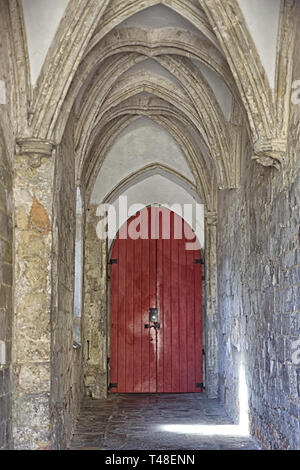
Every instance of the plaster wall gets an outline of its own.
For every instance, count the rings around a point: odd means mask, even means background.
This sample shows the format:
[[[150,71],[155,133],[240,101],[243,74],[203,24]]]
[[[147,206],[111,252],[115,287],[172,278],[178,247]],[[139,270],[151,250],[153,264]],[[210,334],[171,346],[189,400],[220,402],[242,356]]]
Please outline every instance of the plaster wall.
[[[28,49],[30,61],[31,77],[32,84],[35,85],[39,75],[48,50],[54,37],[69,0],[51,0],[51,3],[47,0],[22,0],[26,30],[28,45]]]
[[[103,163],[92,192],[91,201],[93,204],[100,203],[111,190],[118,185],[119,182],[134,172],[153,162],[161,163],[176,170],[181,173],[193,182],[194,178],[182,151],[169,133],[160,126],[147,118],[140,118],[125,129],[119,136],[108,153]]]
[[[266,72],[271,88],[274,88],[276,60],[276,53],[280,8],[281,0],[237,0],[242,11],[255,44]]]
[[[203,36],[195,26],[191,23],[171,9],[162,4],[147,8],[140,12],[133,15],[129,18],[120,24],[120,27],[128,27],[132,26],[147,27],[155,28],[170,27],[176,27],[184,29],[193,32],[198,35]]]

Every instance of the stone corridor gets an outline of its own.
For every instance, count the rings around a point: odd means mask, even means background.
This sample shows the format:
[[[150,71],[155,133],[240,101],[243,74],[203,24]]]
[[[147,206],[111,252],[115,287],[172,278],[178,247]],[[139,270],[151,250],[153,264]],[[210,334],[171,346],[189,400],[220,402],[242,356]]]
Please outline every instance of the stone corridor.
[[[251,438],[244,436],[239,425],[234,425],[218,400],[206,398],[203,394],[137,394],[131,395],[112,395],[106,400],[98,400],[86,399],[83,404],[73,437],[69,449],[74,450],[257,450],[258,446]]]
[[[300,0],[0,0],[0,450],[116,449],[253,449],[257,445],[263,450],[300,450],[300,17]],[[141,215],[149,207],[160,215],[151,227]],[[160,229],[167,213],[183,219]],[[195,242],[175,233],[185,223]],[[244,434],[244,416],[248,416],[250,439]],[[128,224],[128,234],[121,245],[119,235]],[[143,395],[157,390],[168,395]],[[106,396],[109,390],[127,395]]]

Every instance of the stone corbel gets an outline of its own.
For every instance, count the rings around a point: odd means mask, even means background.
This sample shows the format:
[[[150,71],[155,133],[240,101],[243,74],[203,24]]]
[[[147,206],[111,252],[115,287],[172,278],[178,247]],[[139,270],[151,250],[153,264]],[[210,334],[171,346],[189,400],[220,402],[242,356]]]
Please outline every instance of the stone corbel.
[[[254,156],[251,158],[264,166],[269,166],[274,167],[279,170],[285,162],[285,157],[287,149],[287,140],[283,139],[271,139],[267,140],[261,139],[254,143]]]
[[[207,225],[217,225],[218,217],[217,212],[213,212],[209,211],[205,213],[205,221]]]
[[[41,160],[45,157],[50,158],[56,145],[52,142],[47,140],[35,138],[18,138],[17,141],[17,149],[16,153],[19,155],[26,155],[29,159],[29,165],[33,168],[37,168],[41,166]]]

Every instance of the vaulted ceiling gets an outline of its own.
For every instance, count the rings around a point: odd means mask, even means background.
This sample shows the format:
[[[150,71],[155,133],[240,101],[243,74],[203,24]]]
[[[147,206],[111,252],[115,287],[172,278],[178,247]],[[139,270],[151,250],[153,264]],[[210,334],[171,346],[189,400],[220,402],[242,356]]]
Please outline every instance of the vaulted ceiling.
[[[160,130],[158,142],[168,142],[174,153],[174,163],[157,154],[151,163],[147,155],[148,149],[138,155],[139,165],[129,165],[125,173],[119,172],[119,179],[112,180],[105,197],[117,191],[120,184],[125,188],[140,181],[140,175],[160,174],[195,193],[212,213],[216,208],[216,188],[235,188],[239,186],[241,141],[245,128],[253,149],[253,158],[263,165],[281,168],[286,152],[291,72],[289,60],[293,38],[292,32],[280,24],[292,23],[296,4],[294,0],[185,0],[38,0],[11,0],[9,4],[15,63],[15,83],[17,94],[15,102],[16,126],[15,132],[18,138],[39,138],[59,146],[70,116],[75,116],[75,143],[78,181],[85,186],[90,197],[100,172],[109,172],[105,158],[117,162],[115,153],[120,144],[140,121]],[[181,157],[186,167],[178,167]]]

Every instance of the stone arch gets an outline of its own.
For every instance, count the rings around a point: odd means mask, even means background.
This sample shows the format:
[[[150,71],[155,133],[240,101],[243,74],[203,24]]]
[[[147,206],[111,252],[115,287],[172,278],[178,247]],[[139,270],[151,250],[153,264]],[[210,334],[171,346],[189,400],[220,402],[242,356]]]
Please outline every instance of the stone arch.
[[[237,86],[249,120],[254,150],[254,158],[263,165],[279,167],[285,156],[287,145],[287,118],[283,110],[288,101],[291,82],[290,67],[287,61],[277,60],[277,73],[289,76],[285,94],[278,88],[272,93],[252,38],[248,30],[243,16],[236,0],[199,0],[199,7],[194,3],[176,0],[170,5],[168,1],[149,0],[142,3],[136,0],[119,0],[112,11],[108,0],[101,3],[71,0],[48,53],[31,100],[31,89],[28,85],[28,69],[26,48],[13,48],[13,58],[15,64],[23,63],[21,67],[15,67],[16,82],[19,103],[16,107],[22,114],[19,124],[19,138],[30,137],[53,140],[56,123],[76,72],[85,55],[97,42],[125,19],[143,9],[160,3],[171,8],[193,24],[201,32],[223,53],[227,60]],[[282,10],[284,18],[292,23],[289,33],[281,35],[279,42],[284,48],[284,54],[288,56],[293,48],[293,20],[296,15],[296,2],[290,1]],[[12,43],[17,39],[15,32],[20,24],[20,15],[16,12],[15,1],[12,5]]]
[[[56,34],[48,52],[39,77],[37,83],[36,92],[34,96],[30,111],[31,116],[30,125],[32,135],[41,137],[46,139],[52,137],[52,126],[57,119],[69,87],[86,48],[100,19],[109,3],[109,0],[103,0],[103,2],[82,0],[70,0]]]
[[[178,38],[177,29],[168,28],[159,30],[159,33],[154,35],[146,30],[134,28],[126,28],[120,30],[117,34],[113,31],[92,49],[79,66],[63,106],[63,112],[58,120],[55,132],[57,140],[60,140],[61,133],[64,127],[65,116],[69,114],[82,86],[90,76],[92,72],[97,73],[98,66],[107,59],[117,54],[129,54],[132,56],[139,54],[148,58],[154,58],[161,55],[175,55],[193,58],[198,60],[209,68],[222,78],[237,101],[241,102],[239,93],[236,86],[227,63],[218,49],[208,41],[198,37],[194,34],[183,30]],[[146,58],[140,58],[141,61]]]
[[[246,110],[251,130],[251,135],[254,151],[253,159],[265,166],[273,166],[279,169],[284,160],[287,149],[286,124],[282,125],[282,115],[277,115],[276,108],[282,108],[282,99],[287,105],[286,93],[282,93],[278,88],[272,91],[252,37],[247,27],[237,0],[199,0],[199,4],[205,12],[210,23],[213,28],[225,55],[237,85]],[[291,24],[288,33],[284,34],[279,40],[283,46],[283,50],[277,50],[277,57],[279,53],[285,56],[292,54],[295,35],[294,32],[295,22],[292,18],[296,17],[297,2],[285,2],[285,7],[282,15],[286,25],[288,17]],[[288,60],[284,65],[277,59],[277,73],[281,73],[282,77],[286,77],[289,72]],[[291,82],[289,78],[288,87],[290,91]],[[286,51],[290,47],[290,52]]]
[[[173,181],[177,184],[182,187],[194,197],[199,202],[203,202],[199,198],[199,194],[196,187],[194,183],[184,176],[177,171],[169,167],[158,162],[156,162],[143,167],[132,173],[118,183],[105,197],[102,203],[110,203],[115,201],[121,193],[133,185],[146,179],[150,176],[157,174],[165,177]]]
[[[215,171],[208,165],[199,148],[194,141],[192,137],[182,125],[178,119],[178,121],[166,116],[154,116],[147,112],[139,112],[138,116],[135,111],[129,119],[125,110],[125,116],[120,115],[107,123],[102,127],[97,130],[100,135],[103,134],[105,138],[91,147],[87,155],[86,161],[82,163],[81,178],[85,179],[87,198],[88,199],[94,182],[99,172],[104,158],[115,139],[129,124],[139,118],[139,116],[144,115],[156,122],[167,130],[178,144],[185,156],[188,164],[195,178],[197,191],[209,209],[212,211],[216,201],[214,195],[216,190],[216,186],[214,176]]]
[[[13,104],[15,123],[14,121],[16,135],[21,136],[25,136],[29,124],[28,120],[29,116],[28,112],[32,98],[32,91],[30,79],[30,68],[24,18],[22,4],[17,0],[8,1],[8,21],[7,21],[10,37],[11,54],[13,74],[14,88]]]
[[[75,63],[79,65],[89,42],[97,27],[97,23],[101,29],[100,21],[110,2],[107,0],[98,6],[84,0],[79,1],[71,0],[68,5],[65,14],[46,57],[36,88],[36,92],[33,97],[31,106],[28,110],[30,116],[28,130],[24,129],[25,134],[29,131],[32,136],[52,140],[55,125],[65,98],[78,66],[73,67]],[[172,5],[172,9],[198,25],[200,29],[204,29],[209,37],[217,43],[204,14],[196,7],[185,0],[185,5],[177,1]],[[121,11],[131,15],[139,11],[141,7],[140,2],[120,2]],[[149,0],[143,3],[142,9],[161,3],[169,7],[168,3]],[[67,57],[67,61],[60,60],[63,52]],[[114,10],[118,13],[118,5],[114,5]],[[104,15],[103,22],[108,22]],[[121,16],[117,22],[123,21]]]
[[[202,10],[196,6],[189,0],[175,0],[171,2],[167,0],[149,0],[141,2],[138,0],[118,0],[118,3],[107,9],[95,32],[93,40],[91,42],[91,49],[107,34],[121,23],[133,15],[142,11],[149,7],[161,4],[166,6],[187,20],[207,37],[217,48],[219,46],[212,28]]]
[[[142,92],[147,92],[159,97],[168,102],[174,107],[178,108],[183,115],[189,120],[200,133],[206,145],[209,149],[219,168],[220,185],[230,185],[230,178],[226,156],[228,157],[227,143],[226,140],[220,131],[222,125],[220,121],[213,124],[213,117],[207,116],[207,119],[211,119],[211,123],[209,122],[204,125],[203,120],[199,117],[195,108],[187,99],[184,93],[170,82],[156,76],[149,77],[148,74],[139,73],[121,80],[104,103],[101,109],[101,113],[98,113],[97,120],[101,120],[102,116],[110,109],[118,105],[123,101]],[[83,142],[79,147],[79,158],[86,153],[87,143]],[[224,144],[218,143],[219,136],[212,131],[215,126],[219,129],[220,139]],[[79,132],[87,139],[90,132]],[[227,134],[227,128],[223,125],[224,133]],[[85,122],[86,127],[90,127],[89,123]],[[82,123],[85,119],[82,114]],[[95,126],[98,125],[96,120]]]
[[[114,30],[105,36],[101,41],[96,43],[94,47],[90,49],[84,59],[85,69],[85,74],[87,75],[96,62],[100,63],[110,56],[122,52],[136,52],[151,57],[169,54],[183,55],[201,61],[227,81],[228,86],[233,89],[234,83],[229,67],[224,57],[217,47],[208,40],[202,37],[197,36],[195,33],[182,29],[170,27],[161,28],[156,31],[135,27],[127,27],[119,30],[117,34]]]

